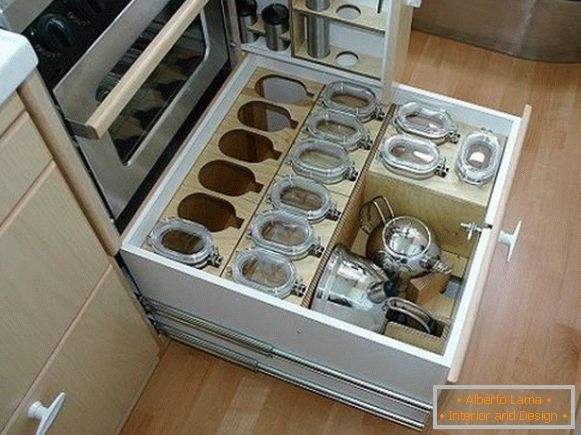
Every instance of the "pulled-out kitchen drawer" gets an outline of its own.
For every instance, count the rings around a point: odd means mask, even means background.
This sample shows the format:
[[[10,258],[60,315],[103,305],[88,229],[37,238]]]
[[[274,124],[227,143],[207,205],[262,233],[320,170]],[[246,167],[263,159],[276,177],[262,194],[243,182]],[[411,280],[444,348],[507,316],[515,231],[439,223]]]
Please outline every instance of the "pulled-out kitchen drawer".
[[[403,181],[384,171],[374,155],[366,154],[356,186],[351,192],[338,226],[330,239],[323,239],[327,248],[322,260],[305,260],[316,266],[324,263],[335,242],[348,243],[354,250],[357,243],[357,211],[362,202],[379,193],[398,196],[398,208],[415,211],[419,218],[432,219],[445,249],[464,259],[462,271],[457,274],[458,287],[450,317],[451,324],[440,353],[368,330],[309,309],[309,302],[317,277],[302,302],[294,297],[282,300],[233,282],[226,273],[217,272],[209,266],[203,271],[152,252],[147,242],[148,236],[189,174],[192,167],[228,113],[240,93],[258,68],[266,68],[273,74],[325,84],[344,78],[341,72],[335,75],[301,63],[281,61],[249,53],[235,72],[188,142],[172,169],[155,192],[123,242],[122,255],[162,330],[177,339],[216,354],[416,429],[423,427],[432,407],[432,386],[457,379],[471,334],[489,267],[494,253],[507,199],[527,125],[530,109],[521,118],[402,85],[395,89],[392,102],[397,106],[414,101],[446,109],[455,121],[470,131],[486,127],[503,139],[502,159],[495,180],[484,189],[471,191],[469,201],[481,219],[476,222],[462,222],[465,200],[439,202],[442,197],[454,197],[458,179],[443,186],[438,180],[426,185],[418,181]],[[460,223],[473,224],[472,240],[467,241]],[[388,119],[381,129],[376,146],[392,126]],[[378,96],[383,88],[366,83]],[[442,219],[451,214],[454,220]]]

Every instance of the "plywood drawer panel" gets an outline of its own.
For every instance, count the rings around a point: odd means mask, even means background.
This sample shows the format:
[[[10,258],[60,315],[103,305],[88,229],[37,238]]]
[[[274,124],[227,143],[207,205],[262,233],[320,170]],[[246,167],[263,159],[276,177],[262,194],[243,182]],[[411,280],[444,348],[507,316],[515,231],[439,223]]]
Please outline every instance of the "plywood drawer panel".
[[[50,161],[51,157],[38,131],[27,113],[22,113],[0,138],[0,223],[4,220],[12,209]]]
[[[2,434],[35,434],[37,421],[28,419],[26,415],[28,407],[37,400],[48,406],[60,392],[66,393],[66,399],[50,431],[51,435],[62,434],[105,435],[117,433],[158,360],[158,346],[151,330],[140,314],[135,301],[125,286],[124,278],[115,266],[110,266],[61,344],[28,393]]]
[[[69,326],[107,267],[107,259],[97,239],[53,162],[27,194],[14,212],[0,227],[0,316],[2,323],[0,330],[0,392],[0,429],[4,426]]]

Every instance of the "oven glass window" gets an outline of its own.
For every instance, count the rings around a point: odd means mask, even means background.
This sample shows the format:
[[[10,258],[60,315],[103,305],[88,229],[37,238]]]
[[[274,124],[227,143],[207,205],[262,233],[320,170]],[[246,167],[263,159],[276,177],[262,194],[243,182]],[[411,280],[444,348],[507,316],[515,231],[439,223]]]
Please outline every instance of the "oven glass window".
[[[202,62],[204,58],[206,47],[201,19],[198,16],[160,63],[109,129],[109,133],[121,160],[123,164],[127,164],[138,149],[141,143],[154,127],[159,119],[182,89],[184,84]],[[139,37],[121,59],[105,77],[98,86],[96,100],[101,103],[156,36],[182,4],[184,0],[171,0],[143,33]]]

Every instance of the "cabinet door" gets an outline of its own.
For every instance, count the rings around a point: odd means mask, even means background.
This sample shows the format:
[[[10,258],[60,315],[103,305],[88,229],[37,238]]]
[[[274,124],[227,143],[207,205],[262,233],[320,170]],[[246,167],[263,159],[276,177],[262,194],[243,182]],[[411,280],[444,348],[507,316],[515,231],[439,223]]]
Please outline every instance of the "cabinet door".
[[[24,197],[19,205],[0,227],[0,429],[4,426],[74,319],[107,267],[107,258],[96,237],[56,167],[51,163]]]
[[[104,435],[117,433],[135,402],[144,384],[158,361],[158,345],[153,332],[139,311],[136,301],[126,288],[124,278],[115,266],[110,266],[81,313],[11,419],[4,433],[22,435],[35,433],[37,422],[26,417],[27,410],[32,403],[39,400],[47,407],[61,391],[67,394],[64,403],[50,430],[51,435],[63,434]]]

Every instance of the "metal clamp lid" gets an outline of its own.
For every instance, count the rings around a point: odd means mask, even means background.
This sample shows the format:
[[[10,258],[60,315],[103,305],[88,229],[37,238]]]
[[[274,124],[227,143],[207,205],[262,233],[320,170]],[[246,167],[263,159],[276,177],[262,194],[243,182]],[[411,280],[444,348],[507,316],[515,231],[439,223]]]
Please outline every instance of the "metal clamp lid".
[[[272,210],[263,213],[257,216],[252,223],[249,231],[249,235],[252,239],[257,247],[273,251],[286,256],[291,259],[296,260],[301,259],[309,255],[320,257],[324,251],[324,247],[319,242],[319,238],[316,234],[312,226],[306,218],[299,216],[280,210]]]
[[[366,129],[360,120],[355,116],[340,111],[324,109],[311,115],[307,122],[307,130],[310,135],[317,138],[332,142],[343,147],[346,151],[350,152],[360,148],[369,149],[371,146],[371,140]]]
[[[300,296],[304,295],[306,287],[297,275],[296,268],[288,258],[280,254],[257,248],[248,249],[237,253],[233,263],[228,272],[234,281],[278,298],[283,299],[294,293]]]
[[[347,179],[353,181],[357,178],[358,174],[346,150],[340,146],[330,142],[318,139],[307,139],[298,142],[292,147],[287,162],[292,165],[294,172],[301,176],[315,180],[324,184],[335,184]]]
[[[448,140],[453,143],[458,142],[460,136],[457,127],[446,110],[432,107],[416,102],[409,102],[399,107],[394,118],[394,125],[400,131],[420,136],[430,140],[438,144],[442,144]]]
[[[439,149],[433,142],[404,134],[398,134],[385,139],[382,144],[379,151],[378,156],[385,167],[392,172],[414,179],[425,179],[435,175],[445,177],[449,170],[446,164],[446,159],[441,157]]]
[[[154,252],[176,261],[193,266],[197,268],[202,268],[208,265],[219,267],[223,259],[219,254],[218,250],[214,245],[213,237],[206,227],[197,223],[176,217],[170,217],[157,222],[147,239]]]
[[[333,110],[347,113],[355,116],[364,122],[373,118],[382,119],[385,117],[385,113],[382,109],[374,92],[369,88],[352,82],[344,81],[338,81],[328,84],[325,88],[321,96],[322,103],[328,108]]]
[[[284,211],[306,217],[309,222],[314,223],[320,222],[326,218],[333,220],[337,220],[340,214],[331,198],[329,191],[325,186],[313,180],[297,176],[287,176],[276,181],[271,189],[269,199],[275,208]]]

